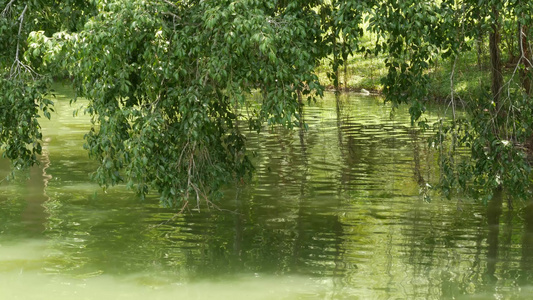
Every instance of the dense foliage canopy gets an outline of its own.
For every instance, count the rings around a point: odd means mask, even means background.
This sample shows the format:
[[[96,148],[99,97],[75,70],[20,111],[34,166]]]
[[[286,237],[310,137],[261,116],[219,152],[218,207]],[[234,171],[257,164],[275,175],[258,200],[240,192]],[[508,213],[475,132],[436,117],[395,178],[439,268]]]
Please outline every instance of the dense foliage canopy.
[[[92,116],[93,127],[86,135],[86,150],[100,165],[93,178],[104,187],[124,182],[143,196],[152,188],[160,193],[162,202],[167,205],[186,205],[191,199],[210,201],[224,183],[244,180],[253,169],[248,157],[242,122],[258,132],[265,125],[301,126],[303,98],[310,100],[322,95],[324,89],[313,71],[325,57],[331,60],[331,77],[338,88],[338,69],[355,50],[370,55],[386,53],[388,73],[382,80],[386,99],[396,106],[408,103],[413,123],[429,128],[423,117],[429,97],[430,69],[440,60],[448,60],[453,65],[457,58],[485,41],[489,42],[492,83],[471,92],[471,99],[458,99],[454,92],[454,73],[450,76],[451,95],[446,99],[454,110],[458,102],[465,103],[469,115],[464,118],[455,117],[436,124],[436,147],[440,149],[442,173],[441,187],[448,196],[455,189],[486,195],[503,185],[523,196],[530,181],[527,156],[528,145],[532,140],[531,70],[533,58],[531,48],[533,5],[530,1],[465,0],[461,1],[396,1],[390,0],[350,1],[262,1],[254,0],[228,1],[114,0],[27,1],[0,0],[0,145],[4,156],[12,160],[16,168],[35,164],[42,148],[39,117],[49,117],[54,105],[48,96],[53,79],[71,79],[77,93],[91,102],[85,111]],[[503,78],[501,52],[504,47],[514,55],[512,76]],[[364,33],[373,33],[378,37],[372,48],[363,48],[359,42]],[[472,159],[462,160],[455,152],[456,146],[469,146],[472,151]],[[249,100],[253,92],[261,98],[259,103]]]

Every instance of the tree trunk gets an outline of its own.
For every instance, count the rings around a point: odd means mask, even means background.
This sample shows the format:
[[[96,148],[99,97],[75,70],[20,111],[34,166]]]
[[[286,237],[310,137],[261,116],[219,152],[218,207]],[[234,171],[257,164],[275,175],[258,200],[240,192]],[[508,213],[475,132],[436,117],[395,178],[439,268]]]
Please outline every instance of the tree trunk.
[[[303,101],[302,93],[300,89],[298,89],[297,92],[298,105],[299,121],[300,128],[302,128],[304,127],[304,123],[303,114],[304,114],[303,109],[304,104]]]
[[[489,43],[491,63],[491,75],[492,79],[491,90],[493,97],[494,101],[498,106],[498,110],[500,107],[499,101],[501,89],[503,85],[502,67],[500,55],[499,44],[500,39],[499,24],[499,12],[497,8],[493,7],[492,9],[495,19],[491,27],[491,32],[489,36]]]
[[[525,93],[528,95],[532,95],[532,91],[533,85],[532,86],[533,68],[532,61],[533,57],[531,55],[530,47],[527,35],[528,28],[520,23],[518,24],[519,32],[519,43],[520,58],[519,63],[521,63],[523,68],[520,71],[520,81]],[[526,141],[528,160],[533,161],[533,133]]]
[[[336,29],[334,26],[332,30],[335,34],[333,37],[333,65],[334,79],[334,83],[335,93],[340,93],[339,80],[339,60],[337,44]]]
[[[482,59],[483,54],[482,50],[482,46],[483,40],[482,42],[482,37],[480,34],[480,37],[476,40],[477,54],[477,65],[479,70],[483,72]]]
[[[348,61],[346,57],[344,60],[344,90],[347,91],[348,89],[347,85],[348,79],[348,74],[347,76],[348,71],[347,69]]]
[[[476,40],[477,56],[477,65],[480,71],[483,71],[483,50],[484,34],[485,32],[480,24],[477,27],[478,32]],[[479,11],[476,14],[476,18],[481,20],[481,15]]]

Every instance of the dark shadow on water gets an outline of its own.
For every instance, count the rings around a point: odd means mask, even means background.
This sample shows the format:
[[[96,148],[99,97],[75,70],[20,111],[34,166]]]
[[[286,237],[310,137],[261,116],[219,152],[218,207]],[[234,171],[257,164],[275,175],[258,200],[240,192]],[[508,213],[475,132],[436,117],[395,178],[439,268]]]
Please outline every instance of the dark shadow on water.
[[[487,253],[487,269],[484,275],[485,281],[488,283],[495,283],[498,279],[495,275],[495,273],[499,259],[498,253],[499,245],[500,221],[500,217],[502,213],[503,194],[503,190],[500,186],[494,190],[492,199],[488,202],[487,211],[488,234],[487,241],[488,246]]]
[[[47,187],[49,182],[53,177],[45,172],[50,165],[50,160],[47,151],[43,148],[43,153],[40,159],[40,165],[33,166],[30,170],[29,179],[26,183],[26,187],[24,193],[24,198],[26,201],[26,206],[21,215],[21,220],[25,225],[26,233],[31,236],[39,236],[44,232],[46,223],[49,216],[45,211],[43,204],[50,199],[46,192]]]
[[[522,256],[520,261],[521,273],[519,276],[519,282],[524,285],[528,284],[530,285],[533,278],[533,200],[524,208],[524,230],[522,240]]]

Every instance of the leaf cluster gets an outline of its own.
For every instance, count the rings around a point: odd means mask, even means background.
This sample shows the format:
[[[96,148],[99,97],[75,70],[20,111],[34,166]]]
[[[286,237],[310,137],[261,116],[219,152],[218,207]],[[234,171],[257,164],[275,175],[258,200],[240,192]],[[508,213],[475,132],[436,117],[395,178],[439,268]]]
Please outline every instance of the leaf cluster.
[[[222,184],[249,177],[253,168],[249,160],[240,120],[249,124],[249,129],[260,130],[264,123],[291,127],[299,123],[301,103],[297,94],[307,95],[309,99],[322,94],[322,88],[313,72],[322,53],[313,46],[321,33],[318,15],[307,5],[295,6],[292,2],[287,4],[252,1],[151,2],[137,1],[98,2],[98,14],[88,20],[81,31],[74,33],[57,33],[50,37],[44,32],[36,32],[30,36],[31,53],[40,57],[46,70],[67,70],[74,83],[78,95],[91,101],[85,111],[92,116],[93,126],[87,134],[85,147],[93,158],[100,164],[93,178],[104,187],[125,183],[142,197],[154,188],[161,196],[161,203],[170,206],[186,205],[191,200],[212,202]],[[246,100],[252,92],[262,95],[260,102],[253,105]]]

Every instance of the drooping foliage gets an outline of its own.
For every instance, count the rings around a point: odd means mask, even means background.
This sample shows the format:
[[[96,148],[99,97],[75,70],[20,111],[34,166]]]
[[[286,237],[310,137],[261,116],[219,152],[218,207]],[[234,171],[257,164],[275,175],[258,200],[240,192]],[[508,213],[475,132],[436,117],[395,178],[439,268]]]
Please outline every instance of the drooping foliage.
[[[36,73],[35,66],[24,56],[28,49],[27,38],[30,32],[37,30],[45,30],[53,32],[63,29],[72,30],[83,24],[88,16],[93,12],[89,3],[80,0],[64,1],[27,1],[1,0],[0,5],[0,144],[3,155],[11,160],[15,168],[22,168],[35,164],[42,149],[41,142],[42,136],[39,123],[39,117],[50,118],[50,113],[53,109],[53,103],[47,96],[52,77]]]
[[[31,42],[37,51],[45,53],[43,58],[48,68],[69,70],[78,94],[90,100],[90,104],[86,110],[92,117],[93,127],[86,136],[86,146],[91,156],[101,164],[93,178],[100,184],[106,186],[125,182],[142,196],[152,187],[160,193],[162,202],[167,205],[176,205],[192,198],[198,201],[211,199],[223,183],[248,176],[252,169],[245,147],[245,139],[238,125],[239,119],[246,118],[251,129],[260,130],[264,123],[291,126],[299,119],[298,92],[309,96],[322,94],[322,90],[313,71],[323,50],[313,47],[321,38],[320,20],[312,8],[313,3],[297,4],[290,2],[285,5],[260,1],[209,1],[193,2],[103,1],[98,4],[98,14],[87,22],[82,31],[75,33],[57,33],[52,38],[39,31],[31,36]],[[248,107],[249,115],[239,116],[241,109],[247,107],[246,96],[255,91],[263,96],[260,105]]]
[[[485,199],[490,198],[495,190],[504,187],[511,197],[522,198],[529,197],[528,187],[531,183],[531,151],[533,117],[530,83],[532,62],[530,38],[533,32],[525,30],[531,27],[532,4],[527,1],[488,1],[463,1],[455,10],[454,18],[461,31],[455,36],[457,49],[451,57],[452,63],[482,40],[489,39],[489,71],[491,75],[491,82],[481,82],[479,91],[471,91],[467,99],[454,99],[453,72],[450,79],[452,91],[450,105],[457,106],[459,102],[464,103],[468,114],[464,117],[455,117],[449,125],[439,127],[437,134],[441,154],[442,186],[446,195],[450,195],[454,189],[460,192],[467,192]],[[468,158],[457,156],[456,147],[466,147],[471,150]],[[516,49],[504,49],[503,39],[515,41]],[[503,59],[503,50],[517,54],[508,56],[507,61]]]
[[[90,100],[86,112],[92,116],[92,128],[86,135],[86,150],[100,165],[93,178],[104,187],[124,182],[143,196],[152,188],[159,192],[164,205],[186,205],[190,200],[214,199],[221,185],[248,177],[253,170],[242,131],[245,122],[251,130],[260,130],[264,124],[291,126],[301,123],[302,95],[311,98],[322,95],[323,89],[313,71],[320,62],[329,57],[334,86],[339,90],[339,69],[355,51],[386,55],[387,73],[382,80],[385,98],[397,107],[408,104],[413,122],[425,129],[430,128],[423,116],[431,96],[431,70],[439,63],[451,63],[450,94],[446,100],[453,111],[453,119],[436,123],[435,146],[439,149],[442,174],[440,185],[447,196],[455,190],[487,194],[502,185],[523,197],[530,182],[530,165],[526,154],[532,147],[531,70],[533,58],[531,48],[533,5],[528,1],[467,0],[459,1],[395,1],[389,0],[349,1],[259,1],[255,0],[227,1],[114,0],[102,1],[75,0],[67,1],[20,1],[1,0],[0,39],[0,144],[4,155],[21,167],[35,163],[41,148],[40,116],[49,117],[54,104],[46,97],[53,77],[71,79],[77,94]],[[468,99],[455,93],[455,64],[457,59],[484,43],[489,43],[491,82],[481,82],[479,89],[470,91]],[[366,32],[377,36],[373,47],[362,48],[359,41]],[[515,71],[504,77],[502,53],[510,53],[508,62]],[[461,159],[457,147],[468,147],[471,151],[470,159]],[[458,102],[465,105],[467,113],[464,118],[455,113]],[[261,99],[258,103],[248,100],[254,92]]]

